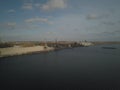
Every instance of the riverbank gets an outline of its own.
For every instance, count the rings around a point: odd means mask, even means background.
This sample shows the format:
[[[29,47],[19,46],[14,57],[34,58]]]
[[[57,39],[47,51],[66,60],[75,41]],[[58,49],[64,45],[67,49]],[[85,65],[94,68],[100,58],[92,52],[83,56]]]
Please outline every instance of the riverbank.
[[[13,46],[15,47],[1,48],[0,49],[0,57],[4,57],[11,56],[20,55],[32,53],[39,52],[43,52],[55,50],[54,49],[53,47],[46,47],[46,48],[43,46],[37,46],[27,47]]]

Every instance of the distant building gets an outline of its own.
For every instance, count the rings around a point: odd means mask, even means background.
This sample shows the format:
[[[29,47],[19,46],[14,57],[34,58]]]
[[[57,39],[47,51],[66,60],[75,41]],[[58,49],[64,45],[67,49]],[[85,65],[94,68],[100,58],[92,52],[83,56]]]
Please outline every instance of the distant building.
[[[89,46],[93,45],[93,43],[85,41],[84,42],[80,42],[81,45],[85,46]]]

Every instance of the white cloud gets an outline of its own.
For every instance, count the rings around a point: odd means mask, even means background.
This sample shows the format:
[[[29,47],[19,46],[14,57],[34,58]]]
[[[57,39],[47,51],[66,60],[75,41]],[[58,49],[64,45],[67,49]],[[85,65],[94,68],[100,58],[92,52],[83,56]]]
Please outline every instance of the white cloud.
[[[33,8],[33,4],[31,3],[24,3],[22,7],[22,9],[28,10],[32,10]]]
[[[46,18],[35,17],[35,18],[26,19],[25,22],[27,23],[31,23],[38,22],[50,24],[50,25],[54,23],[51,22]]]
[[[46,22],[50,25],[53,25],[54,23],[50,21]]]
[[[0,28],[5,29],[12,29],[16,27],[16,22],[9,22],[5,23],[1,23],[0,25]]]
[[[10,9],[9,11],[8,9],[8,13],[13,13],[17,12],[13,9]]]
[[[27,10],[32,10],[34,8],[39,8],[46,11],[57,9],[63,9],[67,7],[66,0],[49,0],[44,4],[43,5],[39,3],[33,3],[33,0],[31,1],[32,0],[25,2],[24,2],[22,6],[22,9]]]
[[[33,5],[37,8],[40,8],[41,6],[41,4],[40,3],[36,3]]]
[[[110,16],[110,14],[104,13],[96,13],[98,14],[94,13],[90,13],[92,14],[89,14],[85,17],[88,19],[97,19],[106,18]]]
[[[7,29],[14,29],[16,26],[16,22],[8,22],[7,25]]]
[[[35,18],[31,18],[24,21],[28,23],[37,22],[47,22],[49,20],[45,18],[41,18],[37,17]]]
[[[16,22],[8,22],[7,25],[10,26],[16,26]]]
[[[97,19],[99,17],[95,14],[89,14],[87,17],[87,19]]]
[[[47,3],[43,4],[41,8],[44,10],[48,10],[59,9],[63,9],[67,7],[67,3],[66,5],[65,0],[49,0]]]

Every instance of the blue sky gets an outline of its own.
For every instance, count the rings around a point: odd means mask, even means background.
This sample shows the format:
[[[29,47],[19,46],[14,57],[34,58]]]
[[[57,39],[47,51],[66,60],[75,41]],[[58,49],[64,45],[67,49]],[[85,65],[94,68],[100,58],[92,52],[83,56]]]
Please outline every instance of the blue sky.
[[[72,40],[79,41],[83,40],[94,41],[120,41],[120,4],[119,6],[120,0],[1,0],[0,3],[0,36],[1,40],[6,41],[28,41],[55,40],[55,39],[62,40]]]

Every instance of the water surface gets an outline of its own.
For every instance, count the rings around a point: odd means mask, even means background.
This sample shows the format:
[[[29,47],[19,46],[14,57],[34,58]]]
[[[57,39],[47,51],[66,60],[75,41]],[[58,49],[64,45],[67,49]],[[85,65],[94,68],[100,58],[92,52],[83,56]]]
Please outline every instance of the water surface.
[[[16,56],[12,57],[2,58],[0,60],[0,78],[1,88],[8,89],[8,90],[13,89],[24,89],[33,88],[48,89],[52,88],[53,89],[59,89],[57,88],[66,89],[71,89],[90,88],[120,88],[120,45],[102,45],[98,46],[82,47],[77,48],[60,50],[61,51],[54,51],[46,53],[40,53],[29,55]],[[118,49],[102,49],[103,46],[113,46],[117,48]]]

